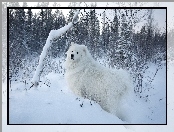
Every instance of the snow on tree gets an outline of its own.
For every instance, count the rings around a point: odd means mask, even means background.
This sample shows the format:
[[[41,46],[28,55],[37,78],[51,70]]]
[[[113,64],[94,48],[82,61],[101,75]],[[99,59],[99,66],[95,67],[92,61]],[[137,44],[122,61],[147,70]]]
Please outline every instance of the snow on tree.
[[[79,22],[64,34],[51,41],[51,46],[47,52],[45,59],[44,59],[42,68],[44,69],[41,75],[44,76],[55,69],[49,66],[52,62],[52,59],[63,57],[66,50],[67,50],[68,46],[71,41],[88,46],[91,53],[96,60],[98,60],[102,58],[109,67],[118,68],[116,69],[122,68],[132,70],[132,73],[137,74],[142,70],[141,66],[145,65],[149,61],[156,62],[158,63],[165,60],[166,56],[166,36],[165,32],[161,32],[157,30],[158,28],[153,19],[154,15],[149,10],[145,9],[108,9],[104,10],[98,9],[83,9],[79,15]],[[64,14],[61,10],[57,9],[55,12],[51,9],[45,9],[41,8],[37,13],[33,13],[35,9],[10,9],[9,13],[9,71],[10,79],[18,81],[22,80],[23,73],[26,73],[26,69],[23,65],[27,59],[33,57],[37,60],[40,55],[51,30],[54,29],[58,29],[63,27],[72,21],[75,12],[71,9],[68,16],[64,16]],[[28,79],[31,80],[38,64],[37,61],[32,61],[25,67],[29,67],[29,74]],[[136,31],[136,27],[142,22],[144,23],[141,28]],[[56,69],[58,72],[63,71],[64,74],[64,70],[60,68]],[[58,63],[59,66],[62,62]],[[54,36],[54,30],[52,32]]]
[[[78,15],[80,11],[81,10],[77,10],[72,20],[72,22],[71,22],[67,25],[57,30],[51,30],[47,39],[46,42],[45,47],[44,45],[43,50],[40,56],[39,63],[37,67],[34,75],[31,82],[32,84],[31,88],[33,86],[37,87],[39,85],[40,77],[41,74],[43,69],[43,63],[45,56],[46,58],[47,52],[49,48],[53,42],[53,41],[59,37],[72,27],[74,27],[72,26],[78,22]]]

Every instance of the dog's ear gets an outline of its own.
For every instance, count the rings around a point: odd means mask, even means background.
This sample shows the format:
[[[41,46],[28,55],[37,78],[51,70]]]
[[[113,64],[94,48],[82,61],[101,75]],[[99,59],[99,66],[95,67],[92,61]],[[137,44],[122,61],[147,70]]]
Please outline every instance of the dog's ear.
[[[86,55],[87,51],[87,46],[83,45],[81,46],[83,46],[83,50],[85,53]]]
[[[71,42],[71,46],[72,46],[76,43],[73,42]]]

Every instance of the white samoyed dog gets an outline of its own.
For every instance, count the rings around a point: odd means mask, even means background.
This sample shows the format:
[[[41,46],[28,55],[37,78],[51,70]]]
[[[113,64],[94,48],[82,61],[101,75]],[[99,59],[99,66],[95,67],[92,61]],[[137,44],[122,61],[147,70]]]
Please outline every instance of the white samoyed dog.
[[[71,44],[71,45],[66,53],[67,57],[64,64],[66,72],[65,73],[65,77],[67,81],[68,85],[68,86],[76,95],[84,97],[95,101],[106,111],[115,115],[124,121],[129,121],[129,120],[125,111],[122,106],[126,105],[125,97],[129,95],[131,90],[133,90],[132,87],[132,82],[130,78],[130,75],[124,70],[122,70],[110,69],[103,66],[94,60],[85,45],[80,45],[72,43]]]

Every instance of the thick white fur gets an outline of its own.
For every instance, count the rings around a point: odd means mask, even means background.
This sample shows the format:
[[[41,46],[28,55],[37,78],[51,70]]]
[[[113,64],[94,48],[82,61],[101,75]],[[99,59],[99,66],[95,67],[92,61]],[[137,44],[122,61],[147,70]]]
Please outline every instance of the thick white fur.
[[[124,106],[126,101],[123,99],[128,95],[130,90],[132,86],[131,81],[129,75],[126,71],[122,70],[109,69],[101,65],[93,59],[86,46],[82,45],[74,44],[72,44],[67,52],[67,57],[65,63],[65,68],[66,70],[65,77],[67,81],[69,88],[77,95],[96,101],[104,110],[113,114],[126,121],[127,120],[127,116],[125,112],[124,111],[122,106]],[[74,54],[74,59],[71,59],[71,54]]]

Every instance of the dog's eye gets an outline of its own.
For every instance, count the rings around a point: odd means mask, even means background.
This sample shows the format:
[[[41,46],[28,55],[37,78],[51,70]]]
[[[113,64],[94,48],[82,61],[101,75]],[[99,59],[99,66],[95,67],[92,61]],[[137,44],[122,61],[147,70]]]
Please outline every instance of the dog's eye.
[[[77,53],[78,55],[78,52]]]
[[[72,52],[73,52],[73,51],[72,50]]]

